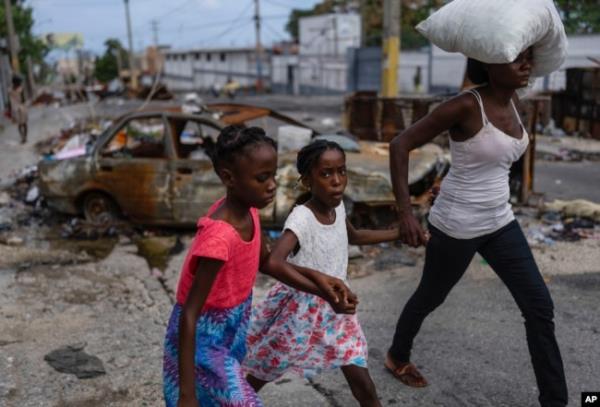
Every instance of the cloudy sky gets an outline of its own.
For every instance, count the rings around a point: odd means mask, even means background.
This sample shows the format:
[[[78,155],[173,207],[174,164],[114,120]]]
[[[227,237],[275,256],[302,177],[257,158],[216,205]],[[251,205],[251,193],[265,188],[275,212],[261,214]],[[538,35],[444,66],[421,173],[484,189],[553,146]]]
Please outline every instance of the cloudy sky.
[[[134,48],[140,49],[153,43],[152,20],[158,20],[158,35],[160,44],[168,44],[175,48],[231,46],[240,46],[253,45],[255,40],[253,20],[254,10],[254,0],[129,0],[132,23]],[[107,37],[118,37],[125,46],[127,41],[124,0],[27,0],[26,4],[33,7],[36,23],[33,30],[37,34],[71,32],[81,33],[84,37],[84,47],[98,53],[104,51],[103,43]],[[263,18],[262,40],[264,44],[290,38],[284,29],[288,14],[292,8],[310,8],[319,0],[260,0],[261,14]]]

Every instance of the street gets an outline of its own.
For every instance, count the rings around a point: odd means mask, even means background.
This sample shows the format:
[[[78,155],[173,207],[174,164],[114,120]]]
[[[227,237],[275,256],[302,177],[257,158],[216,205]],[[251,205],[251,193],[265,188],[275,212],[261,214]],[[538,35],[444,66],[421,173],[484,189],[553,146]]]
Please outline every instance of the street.
[[[158,270],[142,250],[139,240],[125,235],[92,241],[57,238],[47,226],[24,227],[24,244],[19,246],[0,245],[0,377],[0,406],[162,406],[162,342],[179,270],[193,236],[191,232],[169,232],[166,236],[155,233],[158,240],[177,234],[184,246],[166,259],[165,270]],[[415,343],[413,359],[431,383],[426,389],[411,389],[396,381],[383,367],[383,359],[391,340],[398,315],[419,281],[424,249],[381,247],[363,250],[362,257],[351,260],[351,287],[360,295],[359,318],[369,342],[369,367],[384,406],[536,406],[537,390],[529,358],[522,318],[507,289],[480,257],[476,257],[464,277],[443,305],[427,319]],[[564,361],[572,405],[578,405],[581,391],[600,391],[600,318],[597,301],[600,284],[600,239],[585,239],[580,241],[533,244],[533,251],[555,301],[556,330]],[[357,406],[340,372],[329,372],[310,381],[290,376],[268,385],[261,393],[266,406]],[[536,169],[536,189],[551,198],[599,200],[592,175],[600,173],[599,162],[538,162]],[[21,147],[14,125],[5,128],[0,137],[1,182],[9,181],[11,172],[38,160],[31,146],[65,124],[54,108],[43,108],[32,112],[31,142]],[[45,355],[68,344],[100,359],[106,373],[85,380],[55,371],[44,359]],[[265,293],[272,281],[261,275],[255,291],[257,300]],[[87,109],[82,105],[62,109],[71,116],[84,115]],[[524,229],[537,219],[517,208]],[[99,111],[116,109],[112,106],[98,106]],[[322,115],[338,116],[324,108]],[[552,182],[560,174],[563,183]],[[291,111],[299,117],[307,112]],[[401,262],[415,265],[402,267]]]

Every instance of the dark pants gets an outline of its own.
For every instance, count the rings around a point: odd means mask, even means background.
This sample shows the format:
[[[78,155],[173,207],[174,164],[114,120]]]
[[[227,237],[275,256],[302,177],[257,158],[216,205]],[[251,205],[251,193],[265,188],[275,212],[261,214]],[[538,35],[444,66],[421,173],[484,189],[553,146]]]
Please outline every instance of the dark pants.
[[[519,225],[516,220],[494,233],[471,239],[454,239],[430,225],[431,237],[427,245],[425,263],[422,278],[417,289],[405,306],[398,321],[390,353],[393,358],[400,362],[409,362],[413,341],[425,318],[434,310],[442,304],[450,291],[463,275],[476,252],[480,253],[508,288],[524,316],[528,346],[540,394],[539,401],[543,407],[566,406],[568,401],[567,390],[562,360],[554,332],[553,313],[553,303],[548,290],[538,269],[528,244]]]

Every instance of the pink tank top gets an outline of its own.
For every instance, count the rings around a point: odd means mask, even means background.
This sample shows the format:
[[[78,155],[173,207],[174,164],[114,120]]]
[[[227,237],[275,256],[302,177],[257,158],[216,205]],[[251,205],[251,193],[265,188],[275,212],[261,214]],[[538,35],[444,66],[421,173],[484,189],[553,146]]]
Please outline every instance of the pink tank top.
[[[179,304],[184,305],[193,282],[199,257],[215,259],[225,261],[216,278],[203,309],[214,308],[228,308],[236,306],[245,301],[251,293],[259,266],[261,246],[261,239],[260,222],[257,209],[252,207],[250,211],[254,227],[253,236],[250,241],[244,241],[233,226],[224,221],[214,220],[209,217],[223,203],[224,197],[213,204],[206,215],[198,220],[197,232],[183,265],[177,289],[176,299]]]

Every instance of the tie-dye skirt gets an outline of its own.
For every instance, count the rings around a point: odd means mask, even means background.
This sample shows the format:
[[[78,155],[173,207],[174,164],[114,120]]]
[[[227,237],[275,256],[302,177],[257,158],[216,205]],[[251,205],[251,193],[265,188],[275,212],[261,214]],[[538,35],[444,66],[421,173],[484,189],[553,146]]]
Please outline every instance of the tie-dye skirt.
[[[197,322],[196,331],[195,369],[196,389],[196,395],[202,407],[262,407],[263,405],[257,394],[247,382],[240,365],[246,353],[246,339],[252,299],[250,295],[242,304],[231,308],[219,309],[211,309],[202,313]],[[166,406],[171,407],[176,407],[179,396],[179,375],[178,356],[179,328],[182,311],[182,305],[176,304],[173,309],[167,329],[165,343],[163,373],[163,383]]]

